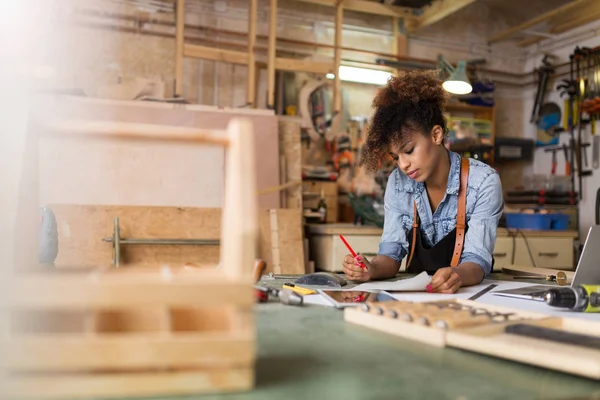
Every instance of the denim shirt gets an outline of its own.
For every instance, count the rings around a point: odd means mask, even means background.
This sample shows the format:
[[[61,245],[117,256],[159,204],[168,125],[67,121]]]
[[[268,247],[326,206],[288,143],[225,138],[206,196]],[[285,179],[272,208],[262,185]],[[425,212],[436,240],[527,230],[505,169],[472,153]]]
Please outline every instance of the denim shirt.
[[[461,155],[449,151],[451,166],[446,191],[443,199],[433,214],[429,202],[424,183],[413,181],[396,168],[389,177],[384,196],[385,210],[383,232],[378,254],[387,256],[399,262],[407,255],[410,250],[407,235],[413,224],[413,199],[416,203],[423,239],[429,247],[438,242],[455,228],[458,203],[458,192],[460,184],[460,169]],[[488,165],[476,160],[469,159],[470,164],[467,189],[466,219],[468,227],[465,237],[463,250],[459,263],[472,262],[480,266],[486,277],[492,270],[492,255],[496,240],[497,229],[504,206],[502,188],[498,173]]]

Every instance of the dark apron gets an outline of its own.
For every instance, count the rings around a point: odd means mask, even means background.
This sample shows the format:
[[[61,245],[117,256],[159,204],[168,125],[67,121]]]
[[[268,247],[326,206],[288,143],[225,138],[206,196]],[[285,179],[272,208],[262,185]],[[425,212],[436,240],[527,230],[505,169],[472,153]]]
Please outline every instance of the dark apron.
[[[418,228],[414,252],[410,263],[407,267],[407,272],[417,274],[426,271],[429,275],[433,275],[438,269],[451,266],[451,261],[455,247],[456,235],[456,227],[448,234],[432,247],[428,246],[420,228]],[[411,229],[408,238],[408,243],[412,243],[413,229]],[[469,229],[467,225],[465,232]]]
[[[424,233],[421,231],[416,202],[414,204],[413,226],[410,230],[407,236],[407,240],[411,247],[406,268],[407,272],[417,274],[424,271],[431,275],[441,268],[458,265],[458,261],[464,245],[464,238],[468,228],[466,221],[466,195],[469,165],[468,159],[464,158],[461,161],[460,186],[458,197],[457,220],[456,227],[448,234],[432,247],[428,246],[423,237]],[[461,231],[460,240],[457,241],[457,228],[462,226],[461,220],[465,227]],[[455,253],[458,255],[452,259]]]

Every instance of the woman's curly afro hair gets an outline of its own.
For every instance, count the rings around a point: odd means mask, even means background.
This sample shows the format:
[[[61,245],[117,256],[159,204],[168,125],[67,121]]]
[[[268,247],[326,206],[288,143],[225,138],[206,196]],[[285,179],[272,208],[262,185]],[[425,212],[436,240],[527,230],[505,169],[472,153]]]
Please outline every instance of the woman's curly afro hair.
[[[426,135],[430,133],[434,126],[438,125],[447,133],[446,123],[443,113],[448,96],[447,92],[442,88],[442,82],[437,76],[437,71],[409,71],[390,78],[386,86],[379,89],[372,103],[375,112],[368,126],[365,143],[362,150],[361,164],[365,165],[368,170],[376,171],[385,156],[389,154],[389,145],[396,145],[402,146],[407,137],[414,132],[420,132]]]

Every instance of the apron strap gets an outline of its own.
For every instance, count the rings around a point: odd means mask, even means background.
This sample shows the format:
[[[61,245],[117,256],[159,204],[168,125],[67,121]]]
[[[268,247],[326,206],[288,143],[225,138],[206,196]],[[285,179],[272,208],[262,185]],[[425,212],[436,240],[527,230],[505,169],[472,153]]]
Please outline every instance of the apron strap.
[[[450,266],[455,267],[458,265],[463,248],[464,242],[466,223],[466,197],[469,168],[469,162],[468,158],[461,157],[461,167],[460,186],[458,196],[458,206],[456,220],[456,234],[455,247]],[[406,265],[410,265],[415,251],[417,232],[419,225],[416,201],[414,201],[413,227],[410,256]]]
[[[419,225],[418,223],[418,219],[417,206],[415,200],[414,202],[414,206],[413,223],[412,228],[413,226],[413,232],[412,239],[410,256],[406,265],[408,267],[410,264],[412,259],[415,252],[416,239],[417,235],[417,230]]]
[[[469,159],[463,157],[461,160],[461,167],[460,186],[458,196],[458,207],[456,221],[456,226],[457,230],[456,235],[455,247],[450,266],[455,268],[459,263],[463,248],[465,235],[466,221],[466,197],[469,167]]]

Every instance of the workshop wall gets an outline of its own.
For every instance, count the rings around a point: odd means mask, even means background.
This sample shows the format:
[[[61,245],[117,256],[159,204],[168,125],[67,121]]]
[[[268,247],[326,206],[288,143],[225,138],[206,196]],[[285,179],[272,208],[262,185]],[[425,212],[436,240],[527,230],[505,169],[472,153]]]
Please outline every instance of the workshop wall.
[[[596,21],[551,40],[556,44],[551,47],[542,48],[542,50],[549,51],[557,57],[552,63],[559,64],[568,63],[570,54],[574,51],[576,46],[585,47],[595,47],[600,45],[600,36],[597,31],[600,26],[600,21]],[[594,172],[590,176],[582,178],[583,188],[583,197],[579,205],[579,212],[580,234],[584,240],[590,226],[594,224],[596,192],[600,186],[600,170],[594,170],[591,165],[592,159],[592,150],[589,146],[587,150],[588,164],[587,168],[582,160],[584,170],[590,169]],[[523,130],[526,137],[536,139],[536,126],[529,122],[535,98],[536,87],[526,89],[524,93]],[[552,101],[559,105],[564,116],[564,103],[565,97],[561,97],[556,87],[562,79],[569,79],[569,66],[567,65],[557,70],[557,78],[548,82],[548,91],[545,99],[546,103]],[[550,152],[546,153],[542,147],[535,150],[535,160],[533,165],[528,169],[529,175],[536,174],[550,176],[552,156]],[[565,161],[563,152],[557,152],[557,175],[565,175]],[[542,55],[536,54],[527,61],[526,68],[532,69],[541,65]],[[590,129],[587,125],[582,132],[582,143],[592,142]],[[560,144],[564,143],[569,145],[569,133],[560,133]],[[579,192],[577,175],[575,180],[576,190]],[[577,139],[577,131],[574,138]]]

